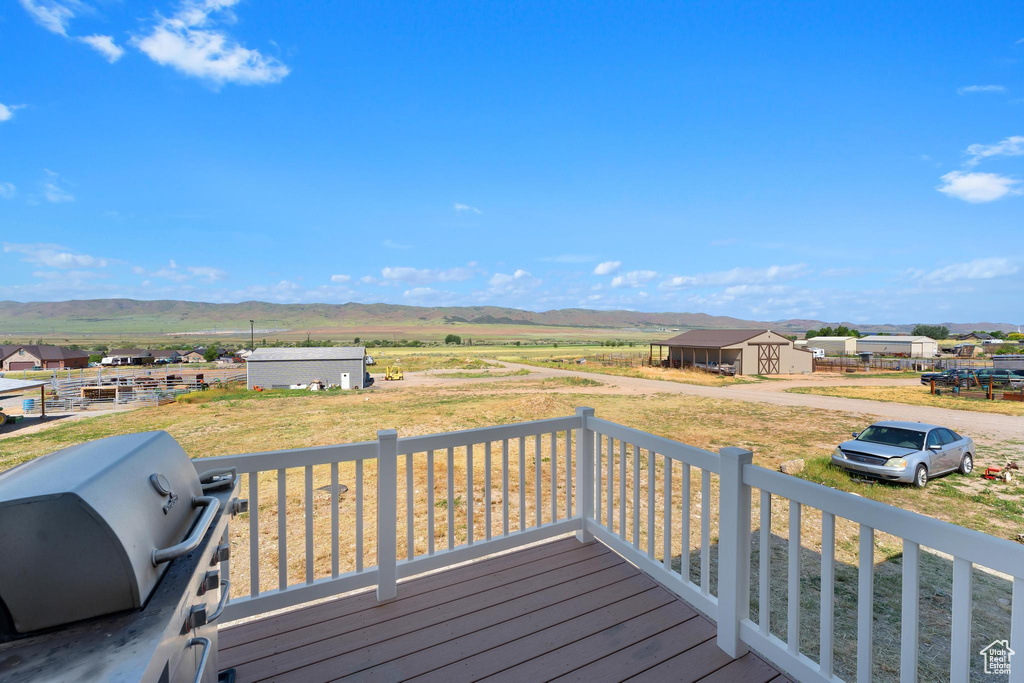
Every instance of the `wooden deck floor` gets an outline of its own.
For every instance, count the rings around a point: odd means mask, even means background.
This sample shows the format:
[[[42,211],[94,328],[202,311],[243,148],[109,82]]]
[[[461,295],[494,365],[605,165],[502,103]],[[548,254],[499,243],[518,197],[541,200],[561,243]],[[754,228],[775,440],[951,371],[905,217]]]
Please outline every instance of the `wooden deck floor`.
[[[482,679],[509,681],[672,681],[740,681],[755,683],[788,681],[754,653],[733,661],[715,645],[715,625],[599,542],[581,546],[575,539],[563,539],[399,584],[398,599],[378,605],[372,591],[315,605],[220,630],[220,669],[235,667],[239,682],[266,680],[323,681],[345,678],[364,680],[468,681]]]

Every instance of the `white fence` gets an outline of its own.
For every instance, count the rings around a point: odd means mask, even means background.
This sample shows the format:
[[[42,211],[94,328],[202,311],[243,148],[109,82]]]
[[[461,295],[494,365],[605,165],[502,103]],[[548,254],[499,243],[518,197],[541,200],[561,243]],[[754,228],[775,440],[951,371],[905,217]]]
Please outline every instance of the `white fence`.
[[[1019,659],[1008,680],[1024,683],[1024,546],[758,467],[749,451],[726,447],[716,454],[593,417],[592,409],[579,408],[575,416],[402,439],[392,430],[378,432],[378,441],[201,459],[194,462],[199,473],[230,466],[247,476],[248,526],[230,531],[249,537],[233,558],[248,575],[248,590],[233,594],[224,614],[230,621],[373,585],[382,601],[401,591],[398,580],[572,532],[582,541],[597,538],[718,623],[717,645],[735,658],[753,648],[797,680],[835,681],[835,638],[836,518],[859,525],[856,655],[856,680],[867,681],[872,677],[875,532],[883,532],[902,539],[903,557],[899,677],[904,681],[918,680],[921,546],[950,555],[953,559],[949,680],[969,681],[971,658],[972,568],[978,565],[1013,577],[1009,640]],[[821,511],[819,648],[815,659],[801,651],[801,520],[804,509]],[[772,570],[770,542],[773,496],[786,500],[789,510],[785,641],[770,629]],[[751,572],[752,500],[756,488],[761,504],[757,572]],[[341,469],[355,486],[342,520]],[[289,509],[301,503],[304,525],[296,529],[288,526]],[[751,618],[751,586],[757,586],[757,621]],[[442,472],[444,497],[435,492],[435,473]],[[712,571],[712,550],[717,546],[717,572]],[[375,552],[369,550],[368,531],[372,533]],[[689,554],[699,536],[694,563]]]

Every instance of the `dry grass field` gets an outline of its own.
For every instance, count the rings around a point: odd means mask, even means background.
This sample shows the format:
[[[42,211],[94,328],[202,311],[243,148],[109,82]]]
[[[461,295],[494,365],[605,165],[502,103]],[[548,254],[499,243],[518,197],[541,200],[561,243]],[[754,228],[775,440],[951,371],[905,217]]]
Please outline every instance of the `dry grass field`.
[[[1024,416],[1024,402],[962,398],[949,394],[931,395],[929,387],[923,386],[917,387],[870,387],[866,386],[798,387],[787,389],[788,392],[862,399],[965,410],[977,412],[987,412],[1007,415]],[[1021,432],[1024,434],[1024,425]]]
[[[864,425],[862,417],[840,413],[679,395],[620,396],[595,379],[560,377],[541,380],[525,378],[514,383],[469,381],[440,387],[395,386],[383,391],[309,393],[286,391],[252,392],[218,389],[182,397],[176,404],[57,425],[43,432],[0,440],[0,470],[67,445],[121,433],[165,429],[180,442],[190,456],[199,457],[373,440],[378,429],[396,428],[402,437],[568,415],[580,404],[594,407],[597,416],[710,450],[732,445],[752,449],[756,464],[772,468],[794,456],[808,459],[805,478],[1006,538],[1024,531],[1024,517],[1018,485],[965,488],[963,478],[938,479],[923,491],[888,485],[863,486],[827,465],[833,445]],[[486,449],[474,447],[471,487],[467,486],[467,453],[456,448],[451,464],[455,496],[447,498],[448,454],[436,453],[429,469],[427,453],[399,459],[398,549],[404,558],[411,548],[416,555],[427,552],[432,538],[427,524],[429,471],[433,473],[434,548],[467,541],[467,508],[473,507],[475,539],[502,533],[505,498],[500,488],[504,444],[495,441],[490,448],[492,492],[489,514],[485,503]],[[926,552],[922,558],[922,680],[940,680],[948,669],[951,570],[949,560]],[[876,678],[894,680],[899,658],[901,549],[896,538],[876,535]],[[356,548],[357,493],[360,482],[353,462],[339,466],[339,482],[348,489],[339,498],[341,572],[375,565],[375,466],[369,461],[362,467],[364,546]],[[837,521],[837,665],[840,676],[851,677],[855,660],[857,525]],[[685,515],[679,465],[674,466],[672,563],[686,566],[694,580],[699,580],[701,476],[695,468]],[[802,648],[809,654],[816,652],[819,584],[820,513],[805,508],[801,524]],[[261,591],[278,587],[278,535],[277,472],[259,475],[258,523]],[[538,520],[536,443],[526,440],[521,488],[518,442],[509,443],[508,527]],[[1007,633],[1009,585],[1000,577],[978,572],[975,587],[975,650]],[[305,582],[305,471],[286,469],[287,576],[289,583]],[[556,487],[551,487],[552,447],[547,437],[540,442],[540,522],[551,521],[553,495],[556,515],[563,518],[573,483],[565,468],[566,434],[557,441]],[[312,468],[314,577],[330,576],[330,467]],[[772,521],[772,632],[785,637],[787,507],[777,499]],[[242,514],[232,527],[232,593],[248,594],[249,519]],[[639,486],[641,509],[639,546],[646,549],[647,451],[640,452],[642,478],[633,482],[631,447],[627,451],[626,498]],[[628,504],[623,526],[618,517],[618,452],[616,448],[613,528],[632,542],[632,512]],[[717,477],[710,477],[712,587],[713,593],[717,510]],[[655,456],[655,519],[661,519],[665,468],[662,456]],[[1016,448],[1016,444],[982,444],[978,465]],[[407,526],[406,493],[410,478],[413,504],[412,527]],[[761,524],[754,499],[754,566]],[[681,526],[685,518],[690,527],[690,544],[683,548]],[[653,539],[656,556],[661,557],[662,540],[660,528]],[[443,362],[450,370],[462,367],[457,359]],[[452,508],[454,525],[448,526],[448,506]],[[520,510],[520,488],[528,504]],[[243,478],[241,493],[246,496],[249,483]],[[607,500],[601,502],[607,520]]]

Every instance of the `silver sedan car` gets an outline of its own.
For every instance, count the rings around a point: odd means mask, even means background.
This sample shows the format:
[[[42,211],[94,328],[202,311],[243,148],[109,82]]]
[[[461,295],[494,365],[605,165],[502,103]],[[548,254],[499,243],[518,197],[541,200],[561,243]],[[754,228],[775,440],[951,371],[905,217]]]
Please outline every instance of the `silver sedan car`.
[[[973,458],[976,451],[973,440],[944,427],[913,422],[885,421],[873,424],[861,432],[853,434],[854,439],[840,444],[832,454],[832,464],[857,474],[890,481],[914,484],[918,488],[923,488],[931,477],[954,471],[967,475],[973,470]]]

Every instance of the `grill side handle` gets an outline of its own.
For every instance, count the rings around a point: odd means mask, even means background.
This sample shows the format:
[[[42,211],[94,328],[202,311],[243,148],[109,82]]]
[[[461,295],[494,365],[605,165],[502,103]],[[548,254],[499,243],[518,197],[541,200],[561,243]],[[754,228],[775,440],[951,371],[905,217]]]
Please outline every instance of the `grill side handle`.
[[[182,542],[173,546],[152,550],[152,561],[153,567],[186,554],[198,547],[211,525],[219,509],[220,503],[219,499],[213,496],[198,496],[193,498],[193,506],[204,506],[204,510],[191,534]]]

